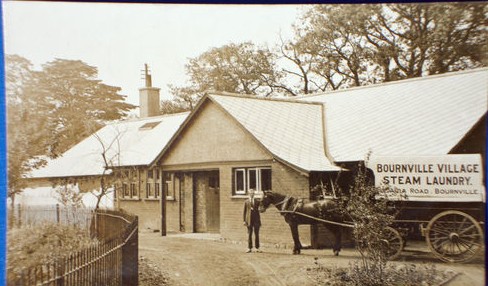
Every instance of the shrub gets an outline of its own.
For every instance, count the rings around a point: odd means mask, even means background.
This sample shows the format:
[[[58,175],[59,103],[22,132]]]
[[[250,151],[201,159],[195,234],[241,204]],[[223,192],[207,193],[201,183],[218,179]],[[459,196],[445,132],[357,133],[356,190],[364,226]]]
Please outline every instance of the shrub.
[[[92,245],[97,242],[90,238],[89,232],[85,229],[70,226],[51,223],[45,223],[40,225],[30,226],[29,225],[19,228],[10,229],[7,234],[7,256],[8,264],[7,266],[8,276],[17,275],[24,269],[52,262],[59,258]]]
[[[449,271],[440,272],[433,264],[423,264],[419,265],[413,264],[407,264],[387,265],[383,270],[385,277],[382,281],[378,281],[376,276],[366,273],[364,268],[357,262],[350,263],[349,267],[343,268],[325,268],[315,257],[314,267],[307,269],[309,276],[319,285],[356,286],[362,285],[405,286],[434,285],[441,285],[447,280],[455,276],[455,272]]]

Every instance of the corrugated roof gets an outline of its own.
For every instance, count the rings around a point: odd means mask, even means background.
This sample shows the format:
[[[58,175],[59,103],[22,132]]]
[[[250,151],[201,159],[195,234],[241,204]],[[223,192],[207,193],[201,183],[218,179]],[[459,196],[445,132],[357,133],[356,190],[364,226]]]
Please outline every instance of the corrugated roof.
[[[132,120],[116,122],[105,126],[70,149],[60,157],[48,162],[47,166],[32,172],[30,177],[37,178],[83,176],[98,175],[103,174],[104,166],[102,155],[103,145],[106,148],[110,147],[106,157],[112,160],[111,166],[129,166],[148,165],[157,157],[186,118],[189,112],[183,113]]]
[[[272,154],[276,157],[304,171],[311,171],[340,170],[328,160],[325,153],[322,121],[323,113],[321,105],[298,102],[292,102],[280,100],[271,100],[238,96],[209,95],[209,98],[218,104],[233,117]]]
[[[377,155],[438,155],[447,154],[487,112],[488,82],[488,69],[484,68],[469,71],[450,73],[363,87],[352,88],[324,94],[308,96],[299,99],[305,101],[322,102],[325,106],[327,144],[331,155],[336,162],[364,160],[366,154],[370,151]]]

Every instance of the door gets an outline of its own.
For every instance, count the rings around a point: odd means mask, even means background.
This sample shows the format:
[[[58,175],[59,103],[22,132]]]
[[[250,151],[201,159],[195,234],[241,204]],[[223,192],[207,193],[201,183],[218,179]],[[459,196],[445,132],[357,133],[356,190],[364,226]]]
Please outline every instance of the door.
[[[206,215],[207,223],[207,231],[209,232],[218,233],[220,230],[220,199],[219,176],[219,171],[212,171],[214,172],[209,172],[208,177],[208,188],[206,191],[206,209],[207,217]]]
[[[218,171],[202,171],[200,172],[195,172],[193,177],[194,193],[194,228],[195,232],[220,232],[220,218],[219,173]]]

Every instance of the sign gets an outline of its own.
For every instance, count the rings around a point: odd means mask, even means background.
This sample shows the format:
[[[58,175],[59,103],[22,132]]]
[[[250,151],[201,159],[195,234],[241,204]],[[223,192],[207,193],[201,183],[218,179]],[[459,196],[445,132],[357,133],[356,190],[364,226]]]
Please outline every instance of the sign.
[[[406,200],[413,201],[441,201],[464,202],[485,201],[485,188],[483,182],[483,166],[481,162],[481,156],[478,154],[457,154],[453,155],[433,156],[372,156],[366,166],[372,170],[375,176],[375,185],[379,187],[388,186],[392,195],[402,195]]]

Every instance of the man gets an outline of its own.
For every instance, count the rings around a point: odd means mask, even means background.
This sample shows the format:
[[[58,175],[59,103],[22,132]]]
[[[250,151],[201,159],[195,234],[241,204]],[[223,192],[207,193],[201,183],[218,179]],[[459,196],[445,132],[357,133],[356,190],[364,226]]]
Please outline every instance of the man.
[[[250,253],[252,250],[252,234],[254,230],[256,252],[261,252],[260,248],[259,239],[259,229],[261,225],[260,215],[259,211],[259,207],[260,201],[254,198],[254,190],[250,189],[249,192],[249,199],[246,200],[244,204],[244,210],[243,215],[244,225],[247,226],[248,232],[248,248],[246,253]]]

